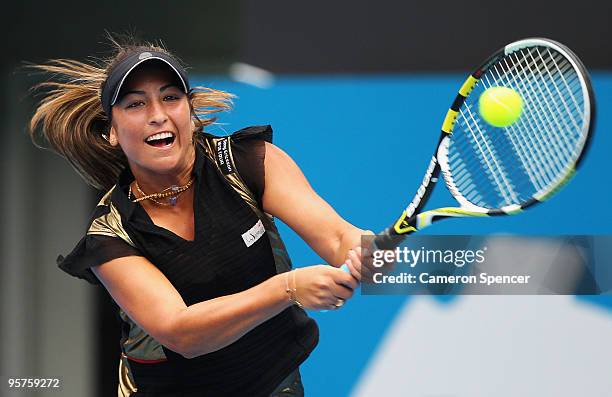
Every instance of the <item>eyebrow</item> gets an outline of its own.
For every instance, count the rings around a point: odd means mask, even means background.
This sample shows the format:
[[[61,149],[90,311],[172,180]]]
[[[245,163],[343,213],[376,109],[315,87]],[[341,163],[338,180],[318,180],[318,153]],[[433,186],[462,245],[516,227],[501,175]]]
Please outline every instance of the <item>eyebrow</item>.
[[[144,94],[147,94],[143,91],[134,90],[130,90],[123,93],[122,92],[121,99],[130,94],[146,95]],[[161,87],[159,91],[162,92],[167,89],[171,87],[175,87],[180,89],[175,83],[171,83]]]

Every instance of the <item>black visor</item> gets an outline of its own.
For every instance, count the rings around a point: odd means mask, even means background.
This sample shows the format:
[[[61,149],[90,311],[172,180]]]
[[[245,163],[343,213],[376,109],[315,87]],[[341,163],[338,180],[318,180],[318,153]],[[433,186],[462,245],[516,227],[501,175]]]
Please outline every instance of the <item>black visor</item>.
[[[111,108],[116,102],[123,84],[130,73],[139,65],[147,61],[155,60],[160,61],[168,65],[176,74],[180,82],[185,93],[189,93],[189,84],[186,72],[176,59],[164,53],[153,51],[145,51],[141,52],[135,52],[129,55],[116,65],[110,72],[102,87],[101,94],[101,99],[103,110],[110,119],[112,112]]]

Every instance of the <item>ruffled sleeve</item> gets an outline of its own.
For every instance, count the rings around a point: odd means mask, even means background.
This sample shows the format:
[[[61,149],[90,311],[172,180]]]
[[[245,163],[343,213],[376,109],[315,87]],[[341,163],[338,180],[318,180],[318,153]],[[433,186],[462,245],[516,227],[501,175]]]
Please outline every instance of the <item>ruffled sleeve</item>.
[[[134,247],[121,225],[121,217],[110,202],[110,191],[99,203],[91,217],[86,235],[80,240],[72,251],[67,256],[59,255],[57,261],[59,268],[72,276],[83,279],[92,284],[98,285],[101,283],[91,270],[91,268],[117,258],[129,256],[142,256],[139,250]]]
[[[272,143],[272,129],[270,125],[250,127],[240,130],[232,134],[232,153],[237,170],[246,185],[255,196],[260,208],[262,208],[262,198],[265,188],[265,170],[264,166],[265,156],[265,142]]]
[[[97,266],[114,259],[129,256],[141,256],[138,250],[128,244],[118,237],[113,237],[98,235],[87,235],[81,239],[73,250],[66,257],[59,255],[57,259],[57,263],[60,269],[73,276],[88,281],[89,283],[99,285],[100,283],[98,279],[91,270],[92,267]]]

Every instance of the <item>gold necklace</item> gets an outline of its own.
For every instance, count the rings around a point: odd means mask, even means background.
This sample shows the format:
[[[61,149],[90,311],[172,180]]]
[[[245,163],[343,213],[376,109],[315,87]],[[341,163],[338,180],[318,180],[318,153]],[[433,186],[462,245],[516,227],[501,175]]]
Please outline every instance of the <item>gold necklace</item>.
[[[183,192],[182,191],[180,192],[174,196],[169,197],[169,202],[165,203],[158,201],[153,197],[148,197],[149,200],[159,205],[166,206],[175,206],[178,198]],[[147,196],[141,189],[137,183],[136,182],[136,187],[139,193],[143,196]]]
[[[134,200],[131,202],[138,202],[146,200],[150,200],[155,203],[159,205],[166,206],[175,206],[177,202],[178,197],[185,191],[189,189],[193,185],[194,177],[185,185],[181,186],[173,185],[157,193],[147,194],[143,192],[139,185],[137,181],[135,181],[135,186],[136,188],[142,196],[137,199],[134,194]],[[133,194],[132,189],[130,184],[128,194],[128,198],[130,201]],[[164,203],[157,200],[159,199],[163,199],[165,198],[169,198],[169,203]]]

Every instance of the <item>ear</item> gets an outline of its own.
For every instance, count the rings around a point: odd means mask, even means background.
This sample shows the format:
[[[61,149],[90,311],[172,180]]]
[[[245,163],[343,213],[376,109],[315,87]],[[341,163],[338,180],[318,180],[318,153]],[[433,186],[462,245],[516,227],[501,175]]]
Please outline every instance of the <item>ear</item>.
[[[108,140],[112,147],[113,146],[117,146],[119,142],[116,130],[113,125],[112,127],[111,125],[110,131],[108,136]]]

